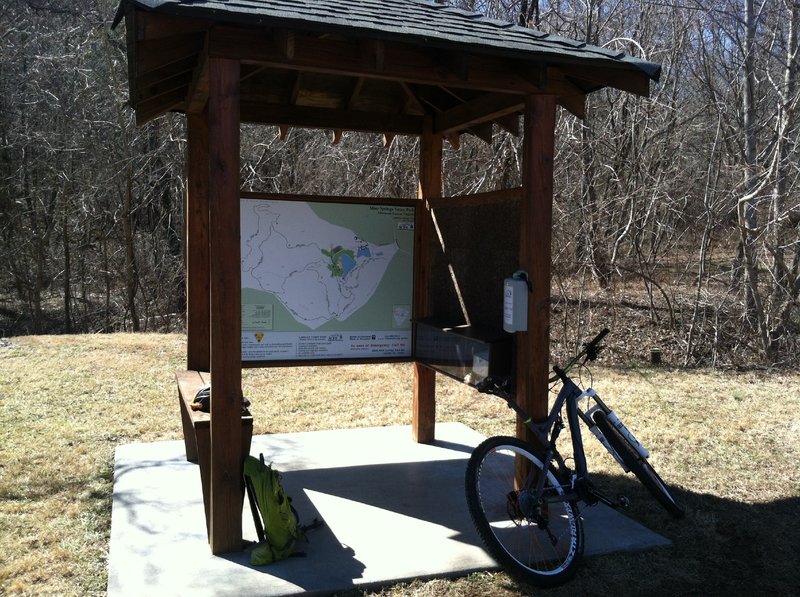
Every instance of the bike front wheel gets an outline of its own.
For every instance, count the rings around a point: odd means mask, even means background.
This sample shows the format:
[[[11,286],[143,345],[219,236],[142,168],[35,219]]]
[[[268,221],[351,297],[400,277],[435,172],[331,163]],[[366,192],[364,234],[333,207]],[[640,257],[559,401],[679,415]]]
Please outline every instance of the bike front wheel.
[[[631,471],[665,509],[675,518],[679,518],[684,515],[684,511],[678,504],[670,492],[667,486],[652,466],[622,435],[613,425],[604,412],[598,411],[593,414],[594,421],[606,439]]]
[[[516,438],[499,436],[487,439],[474,450],[468,463],[466,475],[466,497],[471,517],[488,552],[506,571],[527,583],[543,587],[561,584],[573,576],[583,553],[583,536],[582,525],[575,503],[567,500],[562,486],[551,469],[546,473],[541,498],[535,499],[537,484],[543,474],[543,463],[529,445]],[[517,482],[517,470],[526,471],[522,484]]]

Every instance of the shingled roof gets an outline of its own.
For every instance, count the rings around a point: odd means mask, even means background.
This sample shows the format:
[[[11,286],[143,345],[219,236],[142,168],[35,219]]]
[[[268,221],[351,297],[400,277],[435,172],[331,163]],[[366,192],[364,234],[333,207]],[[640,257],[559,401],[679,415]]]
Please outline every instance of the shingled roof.
[[[242,79],[256,78],[243,87],[243,102],[262,102],[262,108],[273,106],[273,124],[314,126],[321,114],[288,122],[287,107],[293,106],[403,117],[434,115],[477,101],[481,91],[485,94],[553,93],[564,107],[577,114],[583,114],[583,96],[608,85],[646,96],[650,80],[658,80],[661,66],[612,50],[519,26],[427,0],[122,0],[115,24],[127,17],[132,102],[142,122],[168,110],[187,111],[203,63],[203,54],[236,58],[259,71],[245,70]],[[397,126],[388,121],[385,132],[408,133],[418,125],[408,120]],[[475,131],[475,118],[470,115],[463,128],[449,123],[446,133]],[[186,66],[186,70],[169,69],[165,53]],[[243,109],[243,116],[267,114],[270,110]],[[284,93],[266,92],[266,84],[284,86]],[[483,123],[495,121],[496,107],[489,110]],[[513,113],[505,101],[499,119]],[[375,81],[384,81],[383,90],[376,89]],[[160,19],[173,27],[154,25]],[[197,58],[189,68],[190,54]],[[158,78],[159,70],[169,79]]]

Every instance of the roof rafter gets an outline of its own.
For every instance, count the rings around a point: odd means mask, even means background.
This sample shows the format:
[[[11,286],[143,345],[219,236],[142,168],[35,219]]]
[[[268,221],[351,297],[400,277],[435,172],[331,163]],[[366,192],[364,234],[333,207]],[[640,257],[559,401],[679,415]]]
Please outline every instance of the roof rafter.
[[[435,115],[433,128],[434,132],[445,135],[465,129],[474,125],[479,124],[516,113],[524,108],[525,96],[506,94],[482,95],[475,99]]]
[[[384,44],[382,68],[378,68],[374,59],[361,51],[361,45],[355,42],[307,36],[296,36],[294,58],[286,57],[269,43],[270,36],[261,31],[221,27],[211,30],[210,56],[233,59],[281,69],[300,70],[319,73],[433,85],[451,85],[455,87],[488,91],[531,93],[539,91],[538,87],[506,67],[502,61],[490,58],[469,56],[467,76],[450,70],[428,52],[403,44]]]
[[[337,129],[366,132],[381,131],[388,134],[417,135],[422,133],[424,117],[411,115],[385,114],[313,107],[276,104],[264,105],[258,102],[254,103],[243,99],[241,103],[241,117],[243,122],[325,129],[331,129],[331,124],[335,122]]]

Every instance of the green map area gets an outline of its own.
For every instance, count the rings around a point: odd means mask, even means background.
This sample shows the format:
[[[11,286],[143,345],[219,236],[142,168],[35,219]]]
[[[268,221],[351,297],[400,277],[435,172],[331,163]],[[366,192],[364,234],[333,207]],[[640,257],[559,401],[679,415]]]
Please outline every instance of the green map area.
[[[243,199],[242,204],[242,310],[244,331],[286,332],[325,331],[370,331],[411,329],[411,311],[413,284],[414,208],[409,206]]]

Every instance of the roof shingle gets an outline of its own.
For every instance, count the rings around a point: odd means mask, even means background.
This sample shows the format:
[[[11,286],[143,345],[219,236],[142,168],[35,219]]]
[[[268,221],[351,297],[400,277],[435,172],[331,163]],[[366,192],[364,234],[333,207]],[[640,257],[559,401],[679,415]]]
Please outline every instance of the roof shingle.
[[[236,23],[322,30],[345,34],[349,31],[382,39],[445,47],[509,58],[524,59],[536,58],[556,62],[590,63],[639,70],[653,80],[659,80],[660,65],[615,51],[490,18],[454,7],[425,0],[122,0],[122,4],[129,3],[144,9],[181,16],[210,19],[224,23]],[[121,19],[121,9],[115,23]]]

